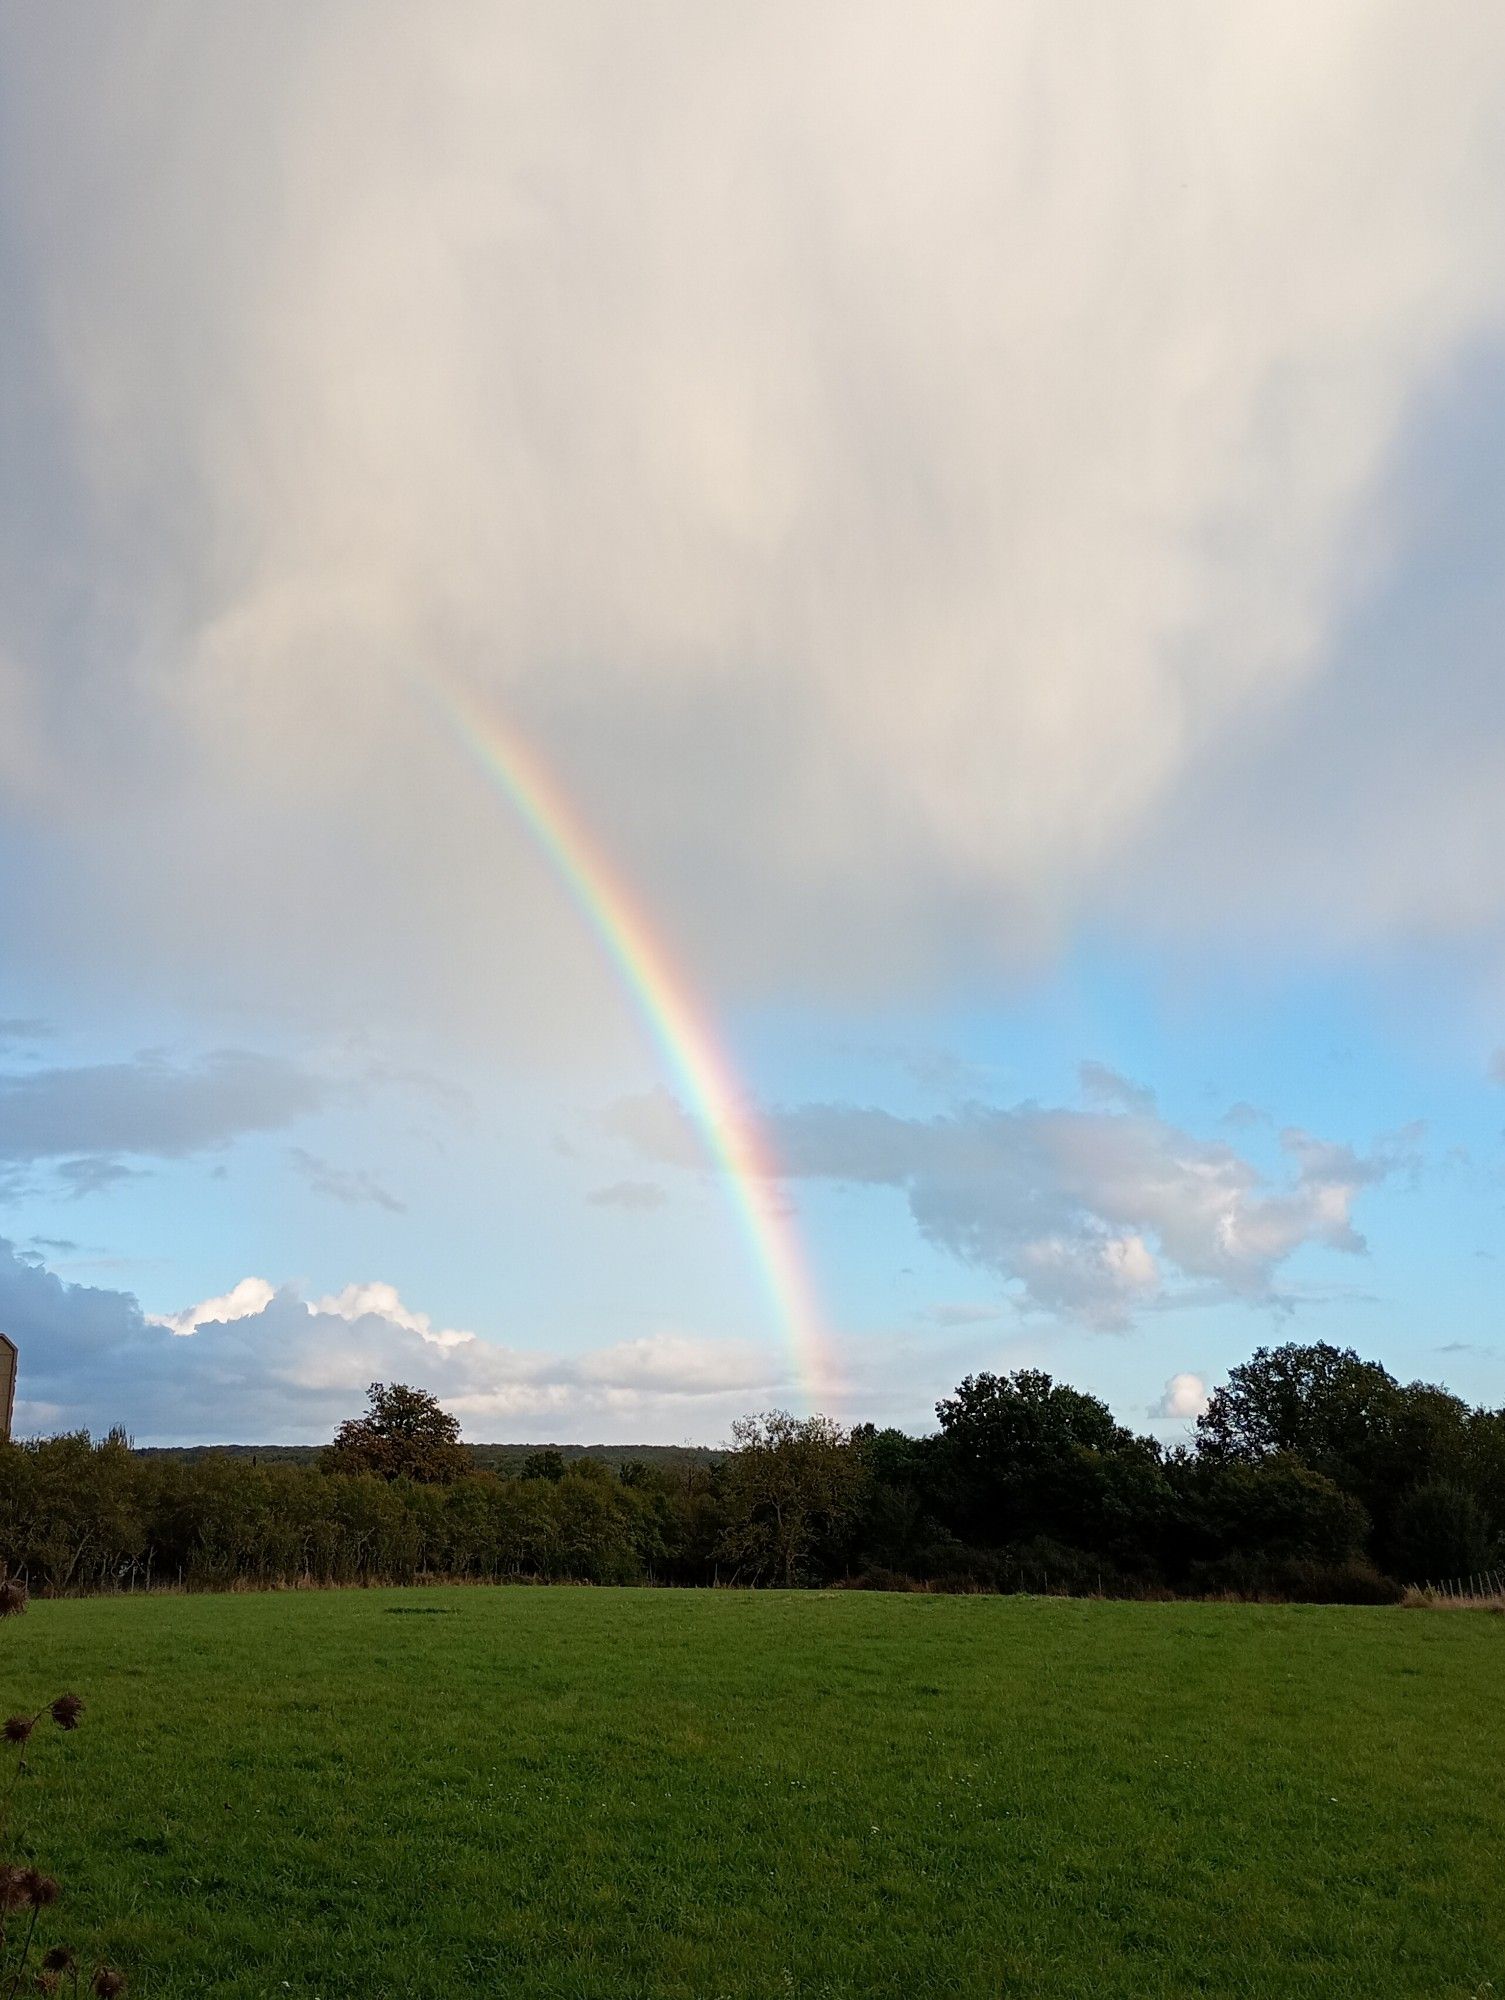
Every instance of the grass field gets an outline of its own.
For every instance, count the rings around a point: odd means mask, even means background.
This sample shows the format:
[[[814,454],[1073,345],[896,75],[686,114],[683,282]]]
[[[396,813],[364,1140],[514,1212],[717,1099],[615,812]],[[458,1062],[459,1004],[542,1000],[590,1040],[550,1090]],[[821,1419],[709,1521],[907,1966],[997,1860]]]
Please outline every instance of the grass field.
[[[0,1630],[7,1710],[75,1686],[90,1704],[78,1734],[39,1733],[19,1820],[68,1889],[53,1935],[82,1935],[129,1970],[136,1995],[561,1996],[1002,1995],[1505,1995],[1505,1619],[1479,1614],[818,1594],[551,1589],[388,1591],[41,1603]]]

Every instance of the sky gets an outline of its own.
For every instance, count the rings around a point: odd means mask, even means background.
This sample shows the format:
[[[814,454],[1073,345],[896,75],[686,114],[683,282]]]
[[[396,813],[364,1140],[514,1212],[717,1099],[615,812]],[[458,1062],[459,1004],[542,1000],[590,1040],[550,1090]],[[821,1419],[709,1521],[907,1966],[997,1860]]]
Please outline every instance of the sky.
[[[254,10],[23,0],[0,17],[0,1319],[20,1348],[17,1432],[124,1426],[140,1442],[324,1440],[378,1378],[432,1389],[476,1440],[721,1442],[736,1414],[776,1406],[920,1428],[966,1372],[1044,1367],[1169,1444],[1186,1437],[1208,1391],[1260,1344],[1329,1339],[1482,1403],[1505,1402],[1501,1293],[1505,1191],[1505,205],[1505,18],[1472,5],[1175,2],[704,7],[271,0]]]

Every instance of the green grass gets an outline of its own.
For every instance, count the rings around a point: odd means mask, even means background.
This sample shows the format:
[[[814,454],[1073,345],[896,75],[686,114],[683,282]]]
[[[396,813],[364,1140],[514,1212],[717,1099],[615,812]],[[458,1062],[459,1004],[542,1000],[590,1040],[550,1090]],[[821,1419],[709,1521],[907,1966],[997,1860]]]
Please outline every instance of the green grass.
[[[1480,1614],[819,1594],[437,1589],[44,1603],[0,1629],[6,1710],[75,1686],[90,1704],[77,1735],[39,1734],[19,1821],[68,1888],[51,1935],[78,1934],[131,1972],[133,1995],[601,1997],[1052,1995],[1505,1995],[1505,1620]]]

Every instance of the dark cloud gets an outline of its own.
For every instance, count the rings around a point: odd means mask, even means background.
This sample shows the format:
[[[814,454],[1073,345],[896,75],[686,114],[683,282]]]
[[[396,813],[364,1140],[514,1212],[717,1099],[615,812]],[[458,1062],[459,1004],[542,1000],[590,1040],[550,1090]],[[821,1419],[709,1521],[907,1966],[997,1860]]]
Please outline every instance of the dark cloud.
[[[225,1048],[191,1065],[149,1051],[123,1062],[0,1073],[0,1163],[66,1162],[59,1170],[85,1192],[123,1174],[118,1156],[176,1158],[223,1146],[244,1133],[276,1130],[319,1108],[329,1095],[327,1084],[288,1058]]]
[[[0,910],[50,966],[66,951],[108,989],[294,999],[300,1010],[595,1038],[615,1019],[569,909],[409,695],[411,673],[465,669],[557,766],[627,875],[649,879],[712,994],[919,996],[1046,953],[1081,922],[1179,922],[1188,901],[1238,939],[1260,884],[1279,908],[1309,882],[1362,932],[1499,921],[1501,714],[1490,602],[1472,632],[1417,628],[1384,605],[1339,678],[1326,659],[1354,593],[1353,518],[1409,403],[1499,317],[1502,24],[1495,8],[1457,9],[1439,34],[1421,9],[1230,9],[1206,43],[1160,12],[1092,62],[1071,8],[699,10],[690,34],[669,14],[604,9],[584,37],[555,9],[366,5],[258,9],[170,9],[171,89],[131,8],[0,8],[1,253],[0,408],[0,794],[26,845],[0,859]],[[1472,481],[1438,532],[1444,559],[1496,579],[1497,490]],[[1236,181],[1192,171],[1212,132],[1240,134]],[[1293,728],[1301,768],[1251,757],[1261,726]],[[1486,382],[1462,398],[1453,445],[1468,447]],[[1311,88],[1290,90],[1292,37]]]

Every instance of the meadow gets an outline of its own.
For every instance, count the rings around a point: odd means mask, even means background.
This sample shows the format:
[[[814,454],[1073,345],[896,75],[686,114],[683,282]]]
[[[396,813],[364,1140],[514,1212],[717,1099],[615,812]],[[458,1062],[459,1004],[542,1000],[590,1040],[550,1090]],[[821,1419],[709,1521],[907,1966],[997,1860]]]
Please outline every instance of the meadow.
[[[67,1889],[50,1928],[125,1966],[137,1996],[429,1996],[481,1993],[519,2000],[885,1995],[1482,1995],[1505,1990],[1505,1760],[1500,1756],[1505,1620],[1482,1613],[867,1594],[460,1587],[48,1601],[0,1628],[7,1712],[75,1687],[89,1704],[78,1732],[39,1735],[17,1798],[17,1826]]]

